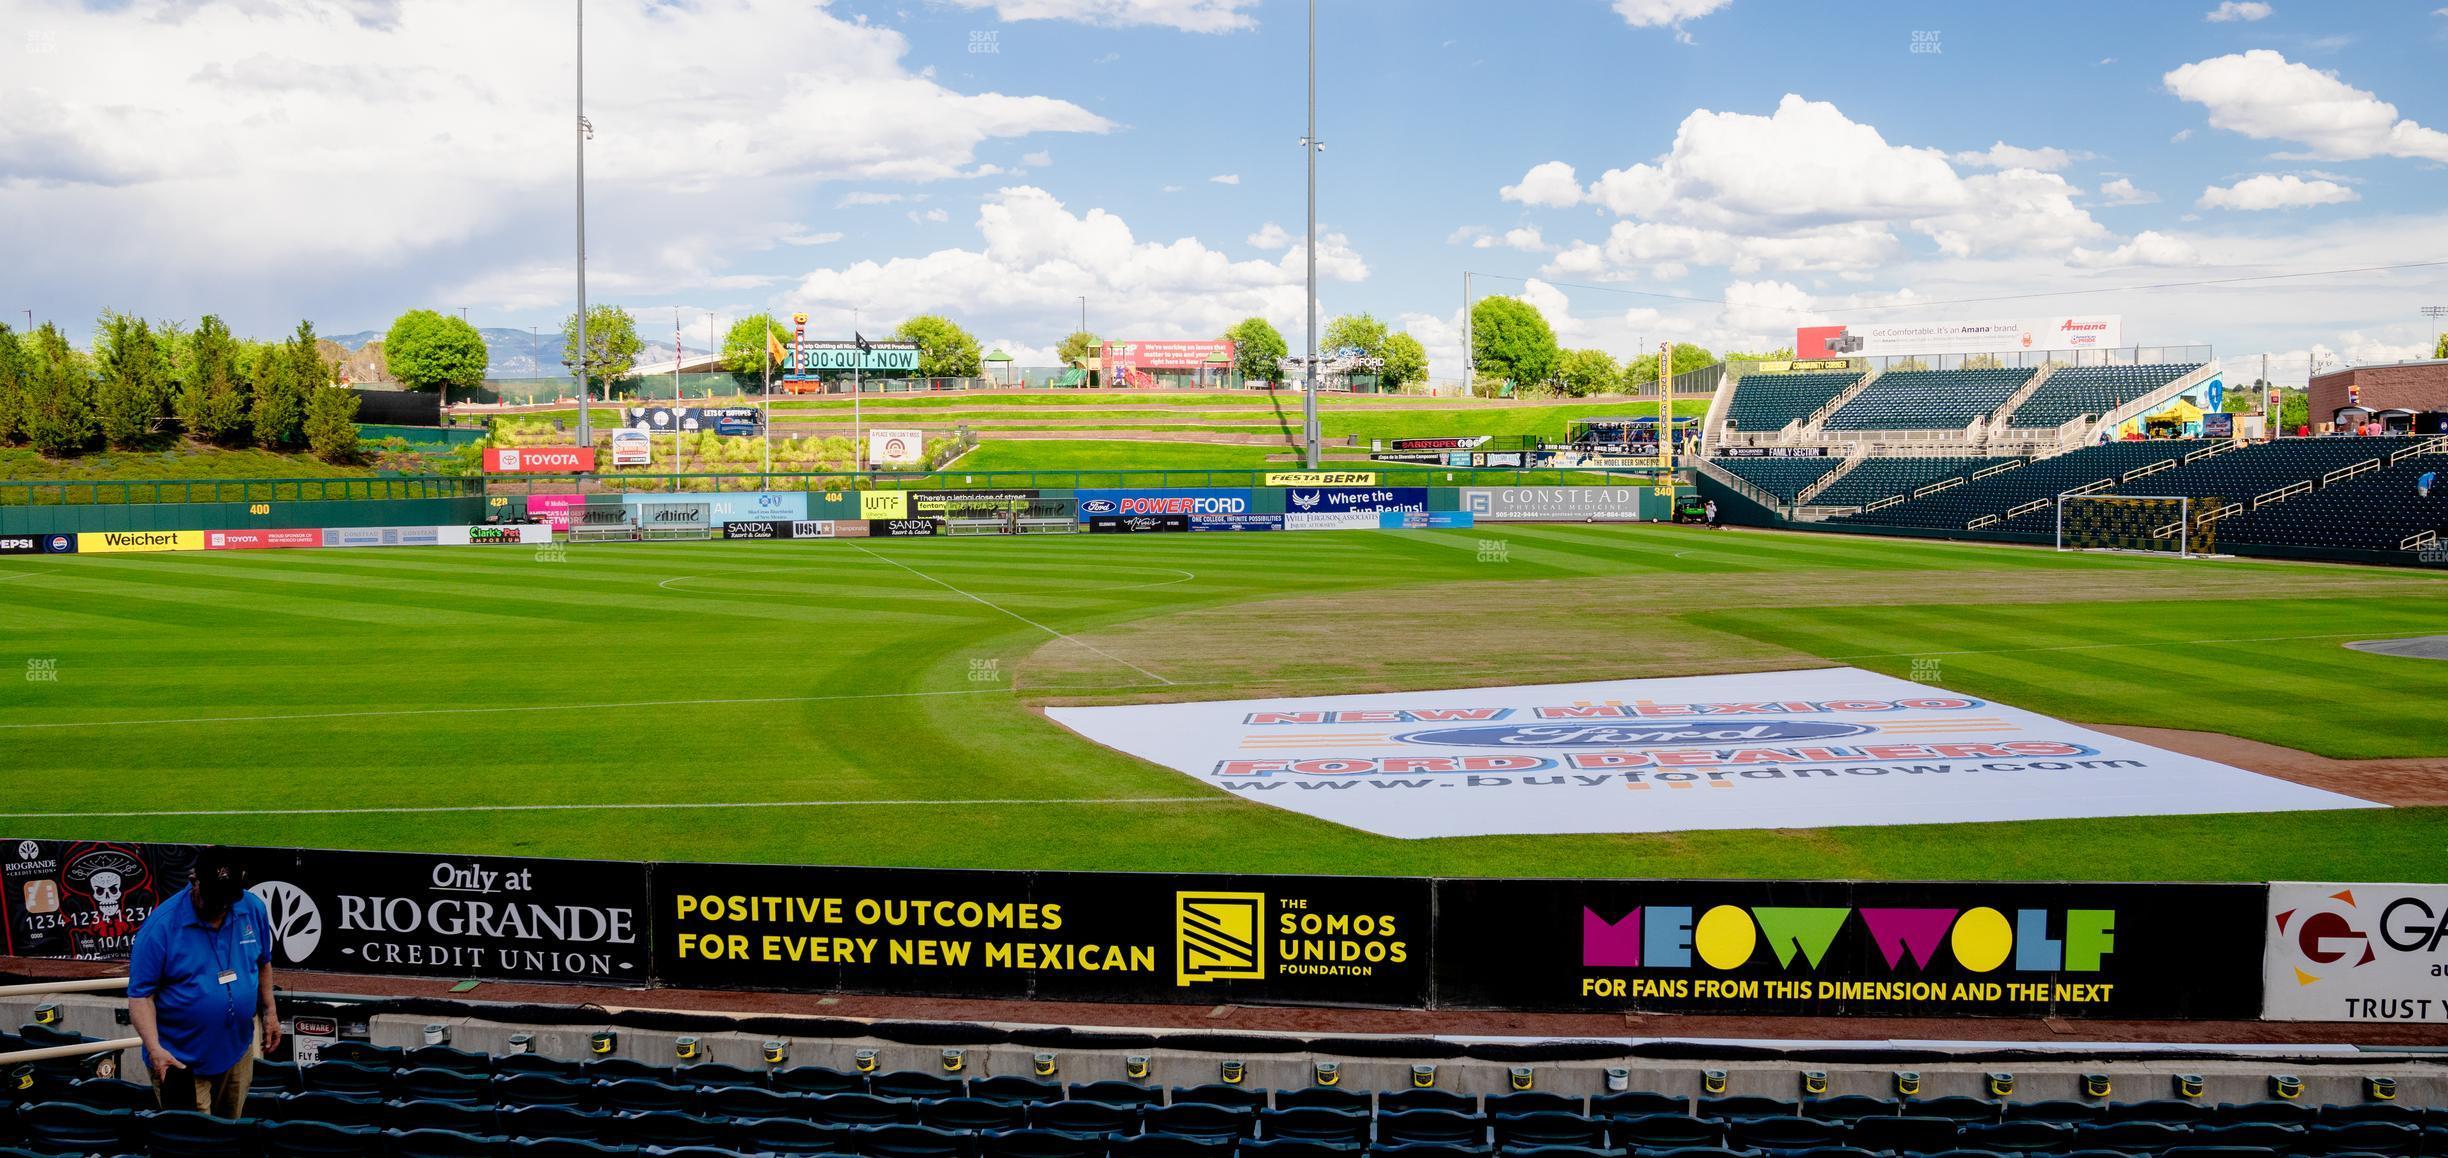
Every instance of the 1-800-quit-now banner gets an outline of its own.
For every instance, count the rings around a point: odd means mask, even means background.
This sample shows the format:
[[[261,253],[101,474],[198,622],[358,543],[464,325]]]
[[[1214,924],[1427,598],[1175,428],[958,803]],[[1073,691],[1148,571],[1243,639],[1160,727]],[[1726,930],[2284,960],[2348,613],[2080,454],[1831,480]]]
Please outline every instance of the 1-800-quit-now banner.
[[[326,972],[977,998],[1808,1015],[2249,1018],[2261,1015],[2263,885],[2181,885],[1509,880],[1031,872],[616,862],[248,848],[249,881],[272,915],[279,966]],[[185,884],[189,846],[21,840],[0,868],[0,926],[12,957],[122,959],[151,908]]]

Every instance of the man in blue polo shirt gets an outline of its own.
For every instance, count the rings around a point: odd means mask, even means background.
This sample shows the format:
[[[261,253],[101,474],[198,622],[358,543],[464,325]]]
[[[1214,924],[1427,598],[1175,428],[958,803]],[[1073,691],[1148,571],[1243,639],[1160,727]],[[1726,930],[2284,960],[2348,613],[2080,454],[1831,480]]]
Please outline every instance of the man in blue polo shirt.
[[[141,1040],[160,1104],[167,1109],[193,1109],[231,1119],[241,1117],[258,1049],[276,1049],[280,1036],[268,956],[272,939],[267,909],[261,900],[245,890],[241,870],[222,850],[201,850],[187,888],[156,907],[134,939],[127,990],[130,1018]]]

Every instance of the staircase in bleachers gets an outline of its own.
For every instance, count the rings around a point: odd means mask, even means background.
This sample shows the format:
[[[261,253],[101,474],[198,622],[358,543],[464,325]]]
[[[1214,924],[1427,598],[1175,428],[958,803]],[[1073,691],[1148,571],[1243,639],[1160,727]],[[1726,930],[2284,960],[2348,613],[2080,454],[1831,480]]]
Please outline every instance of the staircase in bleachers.
[[[1785,503],[1793,503],[1803,491],[1838,468],[1845,460],[1834,457],[1789,458],[1734,457],[1714,460],[1717,465]]]
[[[1754,373],[1742,376],[1735,382],[1724,420],[1741,436],[1774,435],[1796,421],[1806,421],[1827,404],[1862,380],[1861,372]]]
[[[2205,445],[2197,442],[2162,441],[2119,443],[2087,448],[2044,459],[1928,495],[1832,520],[1886,526],[1959,530],[1984,517],[2004,518],[2009,511],[2036,500],[2052,500],[2063,491],[2118,477],[2131,470],[2201,450]]]
[[[1862,460],[1853,470],[1813,496],[1810,502],[1819,506],[1858,507],[1896,495],[1908,495],[1921,488],[1953,478],[1966,477],[1976,471],[2006,460],[1981,456],[1952,456],[1944,457],[1873,457]]]
[[[2369,438],[2286,439],[2269,443],[2226,444],[2231,450],[2186,461],[2171,461],[2164,467],[2092,492],[2096,494],[2155,495],[2188,498],[2203,502],[2197,515],[2227,504],[2244,504],[2248,509],[2257,496],[2273,495],[2301,483],[2309,491],[2330,473],[2385,459],[2388,454],[2407,448],[2408,440]],[[1995,529],[2044,534],[2056,526],[2053,505],[2002,518]],[[2219,537],[2225,538],[2228,529],[2222,524]]]
[[[2144,397],[2202,368],[2200,364],[2152,364],[2136,365],[2062,367],[2055,370],[2035,392],[2009,414],[2004,426],[2015,429],[2056,428],[2080,416],[2101,417],[2132,401]]]
[[[1440,1089],[1275,1088],[1218,1084],[1172,1087],[1115,1080],[1067,1084],[1027,1077],[848,1072],[811,1066],[760,1071],[708,1063],[673,1069],[620,1059],[581,1063],[525,1054],[499,1058],[437,1046],[404,1051],[343,1042],[312,1067],[262,1062],[242,1120],[155,1110],[147,1086],[109,1079],[45,1081],[12,1090],[5,1123],[13,1156],[152,1154],[156,1158],[460,1158],[640,1155],[705,1158],[763,1155],[938,1158],[1896,1158],[2082,1155],[2088,1158],[2333,1158],[2448,1154],[2448,1112],[2397,1100],[2219,1102],[2187,1099],[1895,1098],[1848,1093],[1794,1100],[1750,1094],[1697,1096],[1626,1090],[1589,1096],[1532,1089],[1479,1096]]]
[[[2246,508],[2216,523],[2219,542],[2383,552],[2416,551],[2448,539],[2448,439],[2426,438],[2400,449],[2374,469],[2363,470],[2297,496]],[[2427,474],[2438,476],[2428,496],[2421,494],[2417,483]]]

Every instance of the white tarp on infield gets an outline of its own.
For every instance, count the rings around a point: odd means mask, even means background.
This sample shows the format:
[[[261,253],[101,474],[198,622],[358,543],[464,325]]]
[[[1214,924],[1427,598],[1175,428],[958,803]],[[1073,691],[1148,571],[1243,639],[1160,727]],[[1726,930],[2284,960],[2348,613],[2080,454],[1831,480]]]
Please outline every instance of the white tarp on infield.
[[[1786,828],[2359,808],[2377,805],[2084,729],[2034,713],[1857,669],[1833,669],[1465,690],[1111,707],[1049,708],[1048,716],[1086,737],[1260,802],[1383,835],[1410,837]]]

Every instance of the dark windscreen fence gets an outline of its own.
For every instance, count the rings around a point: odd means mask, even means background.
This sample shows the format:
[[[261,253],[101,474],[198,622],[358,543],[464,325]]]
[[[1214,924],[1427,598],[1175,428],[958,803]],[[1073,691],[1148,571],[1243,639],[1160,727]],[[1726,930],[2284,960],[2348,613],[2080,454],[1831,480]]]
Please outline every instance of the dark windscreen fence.
[[[987,999],[1717,1014],[2252,1019],[2261,1013],[2266,885],[1780,881],[1513,880],[1051,872],[590,861],[287,849],[237,850],[276,933],[275,966],[317,972]],[[0,924],[9,957],[122,960],[151,910],[185,885],[191,846],[20,840],[0,868]]]
[[[441,400],[438,393],[414,391],[351,388],[360,400],[356,422],[370,424],[434,427],[441,425]]]

